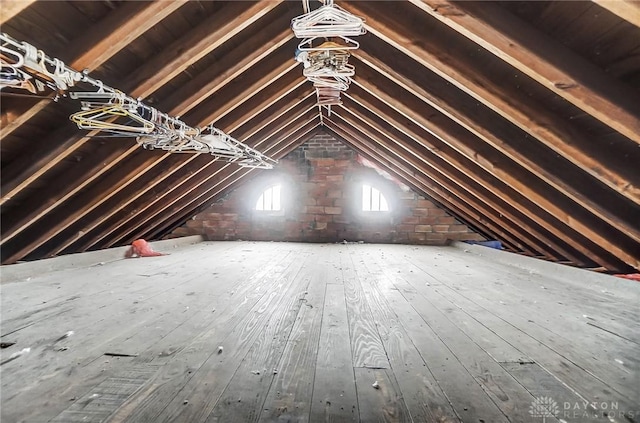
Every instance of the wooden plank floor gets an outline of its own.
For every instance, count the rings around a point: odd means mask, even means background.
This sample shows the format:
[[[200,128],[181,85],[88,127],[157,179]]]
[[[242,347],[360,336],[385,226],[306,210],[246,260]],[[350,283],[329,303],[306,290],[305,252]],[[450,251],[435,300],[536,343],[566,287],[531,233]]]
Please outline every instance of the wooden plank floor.
[[[122,260],[88,268],[67,270],[2,285],[1,422],[274,422],[639,422],[640,409],[640,285],[616,280],[604,289],[551,274],[501,264],[459,248],[388,245],[213,242],[184,247],[164,257]]]

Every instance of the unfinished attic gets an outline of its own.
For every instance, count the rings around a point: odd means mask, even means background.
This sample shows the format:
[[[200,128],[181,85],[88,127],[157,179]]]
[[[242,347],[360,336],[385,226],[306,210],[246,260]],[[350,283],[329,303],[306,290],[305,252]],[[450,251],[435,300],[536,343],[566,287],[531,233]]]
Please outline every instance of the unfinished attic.
[[[557,1],[331,1],[49,1],[11,0],[0,3],[1,197],[0,422],[38,422],[465,422],[506,423],[640,422],[640,2],[629,0]]]

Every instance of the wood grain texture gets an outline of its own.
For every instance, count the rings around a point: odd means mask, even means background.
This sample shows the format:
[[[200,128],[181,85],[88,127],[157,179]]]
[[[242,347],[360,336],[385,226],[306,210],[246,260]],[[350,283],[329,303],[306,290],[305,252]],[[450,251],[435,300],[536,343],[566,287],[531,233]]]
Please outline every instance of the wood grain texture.
[[[141,367],[129,370],[125,372],[121,372],[115,377],[109,378],[99,384],[85,395],[74,402],[73,405],[54,418],[51,422],[58,423],[69,423],[82,422],[97,423],[102,422],[121,406],[147,382],[157,369],[153,367],[146,368]]]
[[[238,296],[231,311],[222,316],[220,320],[206,330],[196,335],[190,344],[176,354],[164,374],[159,375],[157,383],[158,389],[124,421],[170,421],[176,419],[185,419],[180,421],[204,421],[215,406],[219,397],[253,344],[264,330],[271,312],[277,309],[281,303],[291,301],[293,293],[288,290],[296,289],[293,277],[298,272],[294,269],[286,278],[285,272],[291,267],[299,268],[299,253],[280,260],[275,267],[267,270],[255,282],[253,289],[258,291],[260,295],[253,297]],[[217,353],[218,346],[223,346],[224,351],[221,355]],[[184,407],[184,401],[188,401],[189,407]]]
[[[586,324],[591,321],[594,325],[598,320],[609,321],[604,313],[599,313],[594,310],[595,300],[580,302],[580,294],[555,291],[551,285],[552,293],[548,294],[539,293],[548,290],[532,284],[523,286],[505,270],[502,274],[490,273],[490,265],[474,262],[472,267],[464,268],[465,277],[473,279],[477,285],[474,290],[462,285],[458,281],[462,272],[454,270],[461,267],[453,265],[441,270],[441,280],[447,289],[455,289],[457,293],[493,315],[546,346],[550,350],[581,367],[590,368],[594,376],[606,383],[619,393],[631,391],[637,387],[637,382],[631,369],[640,367],[640,363],[633,352],[638,349],[636,343]],[[635,311],[634,307],[630,304],[617,314],[621,316]],[[608,363],[616,363],[616,359],[628,364],[611,367]],[[550,296],[556,300],[551,304],[542,300]],[[589,334],[589,336],[575,337],[577,331]],[[637,334],[628,333],[630,339],[637,339]],[[601,348],[601,345],[611,345],[611,350]],[[454,256],[450,256],[450,260],[461,260]],[[592,313],[599,314],[600,318],[592,317]]]
[[[349,422],[359,422],[357,398],[351,350],[349,339],[348,321],[345,301],[344,286],[338,283],[327,283],[322,324],[318,349],[310,418],[310,421]],[[334,261],[333,266],[337,266]],[[333,278],[329,277],[329,282]]]
[[[396,289],[388,278],[383,275],[380,263],[384,262],[385,256],[383,250],[373,251],[364,251],[360,250],[352,253],[353,264],[357,272],[368,302],[376,312],[376,317],[386,353],[403,396],[404,401],[408,408],[410,415],[414,421],[431,421],[444,423],[455,422],[459,420],[448,399],[421,356],[418,349],[400,323],[397,315],[388,302],[385,295],[391,290]]]
[[[264,422],[277,421],[308,422],[311,409],[315,369],[322,319],[327,279],[326,267],[329,249],[320,246],[314,249],[314,260],[304,267],[305,275],[311,278],[307,293],[302,301],[302,306],[276,369],[277,373],[267,395],[259,421]]]
[[[577,293],[573,282],[535,267],[533,273],[451,247],[350,244],[308,244],[237,242],[212,242],[183,247],[164,257],[115,261],[91,268],[67,270],[2,285],[2,320],[10,323],[1,341],[17,343],[1,349],[1,419],[10,422],[313,422],[537,422],[528,409],[537,397],[550,397],[559,404],[581,404],[585,401],[616,402],[621,412],[633,410],[637,389],[632,382],[639,369],[629,347],[637,344],[586,324],[581,328],[571,316],[585,307],[595,323],[612,319],[611,328],[632,330],[631,299],[640,288],[630,281],[612,281],[605,294],[597,283]],[[565,306],[554,315],[555,305],[547,309],[549,324],[536,306],[546,299],[550,305],[560,300]],[[555,421],[581,420],[560,410]],[[366,368],[374,356],[385,368]],[[620,412],[610,422],[628,422]],[[614,303],[598,306],[600,298],[611,298]],[[599,353],[588,341],[604,346]],[[28,346],[31,350],[18,356],[13,355]],[[571,339],[584,348],[571,348]],[[527,315],[541,324],[524,321]]]
[[[355,372],[358,400],[360,421],[367,422],[412,422],[411,416],[403,400],[401,391],[399,386],[392,371],[388,369],[375,369],[356,367]]]
[[[532,402],[535,398],[506,371],[489,355],[482,348],[468,340],[463,332],[447,319],[445,315],[434,306],[440,299],[424,284],[420,284],[421,275],[415,272],[404,272],[396,280],[395,285],[405,298],[420,315],[429,327],[446,346],[467,371],[479,384],[501,411],[510,421],[527,422],[534,423],[535,419],[530,415],[528,406],[522,406]],[[394,267],[389,266],[388,271],[394,271]],[[408,281],[416,285],[415,289]]]
[[[377,329],[375,319],[365,299],[363,290],[357,279],[357,275],[351,261],[346,247],[345,250],[341,250],[339,266],[343,280],[351,340],[354,367],[359,368],[385,369],[390,367]]]
[[[298,265],[294,265],[283,278],[288,278],[293,282],[290,290],[274,293],[281,296],[277,309],[270,307],[268,318],[264,319],[265,324],[259,336],[253,342],[250,349],[221,395],[206,422],[242,422],[257,421],[262,411],[269,388],[278,372],[277,367],[297,317],[302,307],[311,281],[311,277],[302,277],[302,268]],[[298,264],[309,263],[300,259]],[[185,418],[185,422],[193,421]],[[232,349],[229,354],[233,353]]]

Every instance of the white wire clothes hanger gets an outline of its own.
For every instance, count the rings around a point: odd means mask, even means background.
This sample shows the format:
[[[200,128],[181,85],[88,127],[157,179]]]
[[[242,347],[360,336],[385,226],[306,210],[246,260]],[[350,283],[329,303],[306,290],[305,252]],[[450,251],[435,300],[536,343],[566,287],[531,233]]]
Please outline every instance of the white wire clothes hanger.
[[[291,27],[297,38],[330,37],[336,37],[340,36],[345,37],[362,35],[366,33],[364,26],[364,19],[353,15],[337,6],[332,1],[317,9],[292,19]]]
[[[25,58],[22,53],[13,49],[6,45],[0,45],[0,89],[9,88],[28,91],[32,94],[36,95],[49,91],[57,91],[56,85],[28,74],[23,68],[25,65]]]
[[[333,0],[325,0],[323,5],[314,11],[310,11],[309,0],[302,0],[304,14],[292,19],[291,27],[296,37],[302,39],[299,44],[295,56],[296,60],[304,64],[303,75],[315,86],[319,108],[326,105],[330,113],[330,106],[342,104],[339,93],[347,90],[355,73],[355,67],[347,63],[350,56],[349,50],[359,49],[359,43],[350,37],[362,35],[366,33],[364,26],[364,19],[353,15],[341,8],[333,4]]]
[[[23,89],[33,92],[37,89],[31,80],[44,85],[61,95],[68,95],[71,99],[80,100],[81,110],[71,115],[70,119],[81,129],[95,131],[100,137],[135,137],[138,145],[146,149],[159,149],[174,153],[202,153],[246,167],[269,169],[273,168],[277,161],[238,141],[213,126],[209,126],[204,129],[192,127],[178,119],[145,104],[140,99],[135,99],[116,89],[106,86],[100,81],[89,77],[88,72],[80,72],[67,66],[60,59],[48,57],[43,51],[25,42],[19,42],[3,32],[0,36],[0,88],[9,87]],[[93,90],[77,91],[69,90],[79,84],[93,88]]]

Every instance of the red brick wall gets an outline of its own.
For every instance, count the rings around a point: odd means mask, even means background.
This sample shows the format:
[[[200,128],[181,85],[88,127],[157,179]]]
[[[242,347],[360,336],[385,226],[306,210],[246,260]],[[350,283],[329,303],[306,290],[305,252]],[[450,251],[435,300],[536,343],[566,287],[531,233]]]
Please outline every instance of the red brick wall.
[[[319,134],[280,161],[276,169],[262,172],[239,188],[194,217],[172,233],[171,237],[201,234],[210,240],[258,240],[324,242],[353,241],[422,244],[443,244],[447,239],[462,240],[485,240],[482,236],[474,232],[429,200],[391,180],[382,176],[375,170],[364,165],[355,152],[328,134]],[[367,183],[379,189],[388,201],[391,211],[374,213],[361,212],[361,183]],[[257,199],[263,191],[275,183],[282,183],[283,212],[262,212],[254,210]]]

